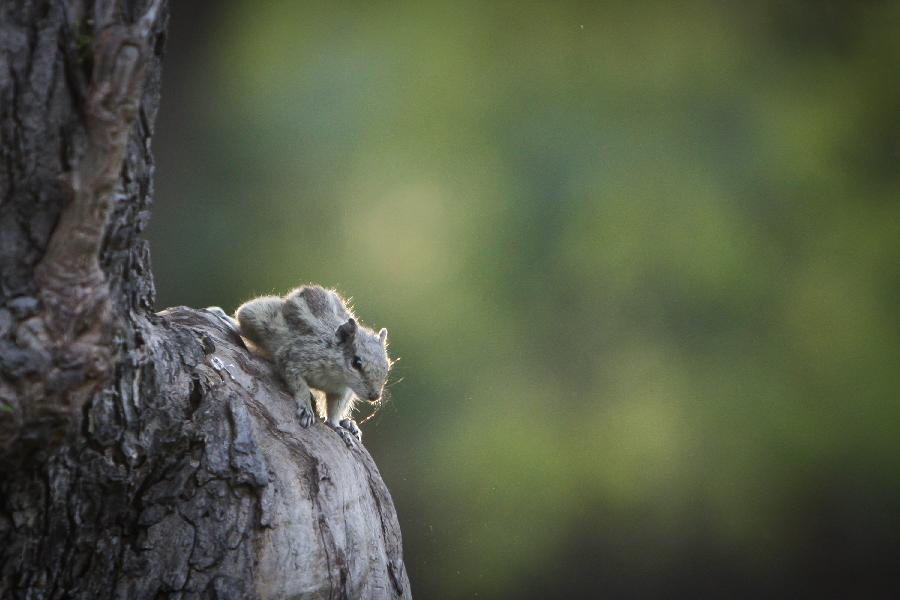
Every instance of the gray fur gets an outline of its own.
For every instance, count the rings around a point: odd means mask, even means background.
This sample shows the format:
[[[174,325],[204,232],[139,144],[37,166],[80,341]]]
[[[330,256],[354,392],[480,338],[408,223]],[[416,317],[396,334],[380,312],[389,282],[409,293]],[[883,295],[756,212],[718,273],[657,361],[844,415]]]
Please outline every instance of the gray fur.
[[[235,313],[235,317],[239,325],[242,337],[250,341],[259,352],[269,358],[273,357],[275,349],[281,346],[283,342],[282,337],[288,330],[282,314],[283,299],[273,296],[266,296],[257,298],[240,306]]]
[[[315,286],[300,288],[299,295],[307,304],[314,317],[319,318],[325,318],[329,313],[330,306],[328,293],[322,288]]]
[[[310,402],[310,387],[325,392],[327,421],[332,427],[344,427],[357,436],[359,430],[350,417],[356,397],[374,400],[381,396],[390,367],[386,349],[387,331],[383,329],[377,333],[359,324],[344,299],[334,291],[310,284],[296,289],[282,298],[271,296],[257,298],[240,306],[235,314],[242,336],[252,343],[253,349],[275,363],[276,368],[297,401],[301,425],[305,427],[312,423],[314,416]],[[362,368],[357,370],[352,365],[358,355]]]

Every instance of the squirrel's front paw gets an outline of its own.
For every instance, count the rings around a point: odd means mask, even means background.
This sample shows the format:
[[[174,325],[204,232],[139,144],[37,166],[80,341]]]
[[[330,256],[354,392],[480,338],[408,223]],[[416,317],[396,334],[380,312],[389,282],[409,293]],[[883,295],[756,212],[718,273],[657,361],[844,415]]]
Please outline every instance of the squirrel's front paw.
[[[326,424],[335,431],[344,442],[348,448],[352,448],[354,443],[354,436],[349,430],[345,428],[341,425],[336,426],[326,421]]]
[[[350,419],[344,419],[340,421],[340,426],[350,432],[357,440],[361,442],[362,434],[357,424],[354,420]]]
[[[297,414],[300,425],[304,428],[308,428],[316,420],[315,415],[310,407],[298,407]]]

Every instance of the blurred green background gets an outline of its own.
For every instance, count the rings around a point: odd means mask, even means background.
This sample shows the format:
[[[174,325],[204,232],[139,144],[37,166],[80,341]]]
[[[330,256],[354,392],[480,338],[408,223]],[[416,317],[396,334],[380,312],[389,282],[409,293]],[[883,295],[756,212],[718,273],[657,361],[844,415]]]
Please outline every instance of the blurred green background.
[[[674,597],[879,596],[897,592],[900,549],[900,313],[900,2],[521,3],[451,2],[312,3],[243,1],[174,3],[156,138],[156,203],[150,235],[160,308],[177,304],[233,308],[249,297],[316,280],[350,295],[364,322],[389,328],[396,365],[390,403],[363,431],[398,506],[413,593],[420,598]]]

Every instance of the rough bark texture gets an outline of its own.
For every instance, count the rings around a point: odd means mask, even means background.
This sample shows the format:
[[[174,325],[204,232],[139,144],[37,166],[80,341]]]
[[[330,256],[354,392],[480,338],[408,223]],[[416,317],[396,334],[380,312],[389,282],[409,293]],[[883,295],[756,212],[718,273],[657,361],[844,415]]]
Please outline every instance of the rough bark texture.
[[[368,452],[359,444],[350,449],[324,424],[301,430],[293,417],[291,401],[266,362],[253,356],[209,312],[180,308],[152,314],[153,289],[147,245],[138,237],[148,220],[153,162],[148,145],[159,100],[160,63],[168,10],[156,0],[18,0],[0,5],[0,516],[0,598],[156,598],[160,597],[361,598],[411,597],[393,503]]]

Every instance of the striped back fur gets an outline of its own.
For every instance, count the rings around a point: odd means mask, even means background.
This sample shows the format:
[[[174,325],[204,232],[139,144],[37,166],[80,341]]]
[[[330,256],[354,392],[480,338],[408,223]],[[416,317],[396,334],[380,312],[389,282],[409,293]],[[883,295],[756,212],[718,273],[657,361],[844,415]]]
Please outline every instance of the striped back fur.
[[[315,336],[325,339],[334,334],[338,327],[347,321],[352,315],[340,296],[336,292],[325,289],[317,285],[307,285],[294,290],[286,296],[283,308],[283,314],[288,326],[295,334]]]

